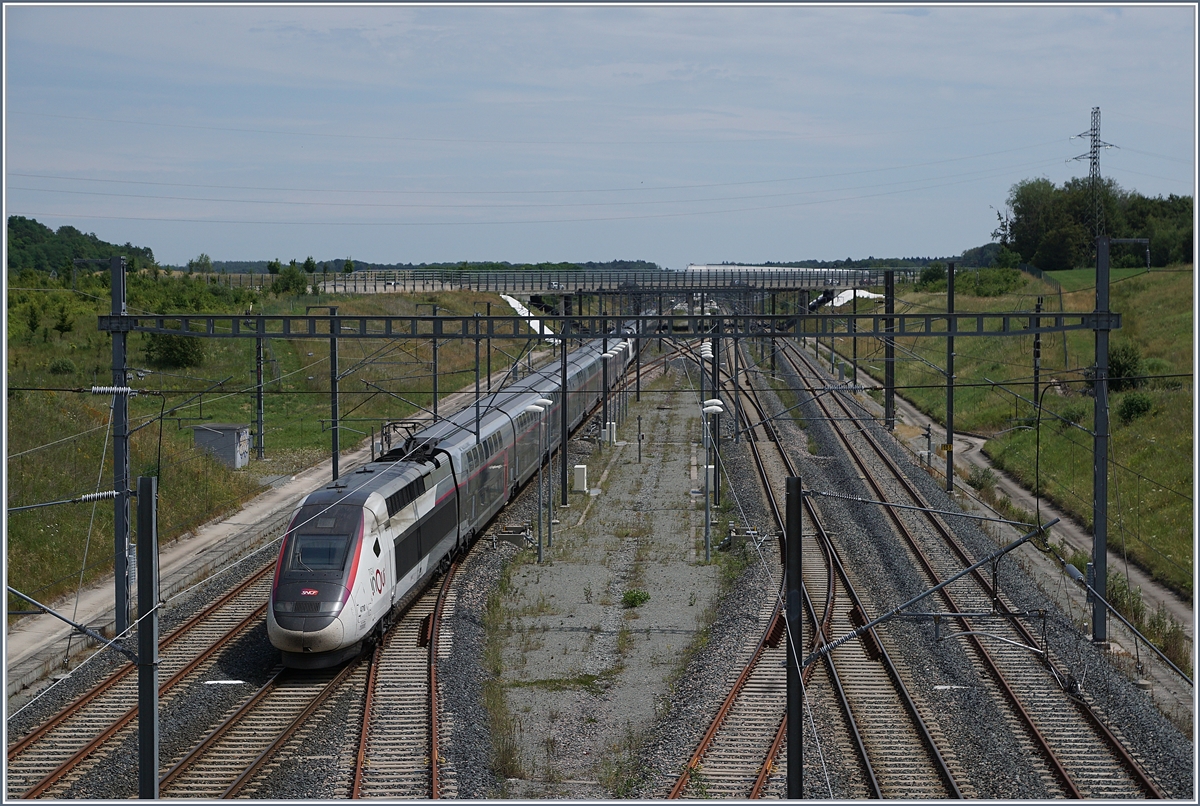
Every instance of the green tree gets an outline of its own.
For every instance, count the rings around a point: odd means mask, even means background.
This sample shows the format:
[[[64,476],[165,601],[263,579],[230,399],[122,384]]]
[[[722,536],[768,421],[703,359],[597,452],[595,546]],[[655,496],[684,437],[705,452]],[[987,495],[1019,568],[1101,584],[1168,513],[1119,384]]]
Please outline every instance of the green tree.
[[[1002,244],[996,256],[994,264],[994,268],[1013,269],[1018,268],[1020,261],[1020,257],[1015,251],[1011,250]]]
[[[316,262],[310,254],[305,260],[303,266],[304,271],[309,274],[313,274],[316,269]]]
[[[1057,205],[1055,184],[1047,179],[1022,180],[1012,187],[1007,204],[1014,214],[1008,226],[1008,246],[1018,252],[1023,262],[1032,263],[1036,252],[1046,234],[1058,224],[1066,214]]]
[[[342,269],[343,273],[351,273],[354,271],[355,265],[352,259],[348,257],[345,262]]]
[[[100,240],[95,234],[86,234],[70,226],[64,226],[55,231],[32,219],[19,216],[9,216],[7,231],[8,252],[7,263],[10,273],[29,268],[45,273],[68,264],[73,258],[106,260],[114,255],[126,255],[130,268],[154,265],[153,251],[148,248],[128,244],[121,246]]]
[[[26,324],[31,334],[31,338],[36,335],[41,321],[41,313],[35,302],[31,301],[27,310],[26,317]]]
[[[188,273],[191,274],[194,272],[209,273],[213,272],[213,265],[209,256],[205,253],[202,253],[195,258],[188,261],[187,265]]]
[[[1063,270],[1074,268],[1077,261],[1085,255],[1077,247],[1078,235],[1082,228],[1069,222],[1064,222],[1063,226],[1057,227],[1044,234],[1029,262],[1045,271]]]
[[[1045,179],[1025,180],[1012,186],[1008,199],[1011,217],[998,215],[999,225],[992,235],[1005,247],[1016,252],[1022,262],[1032,263],[1044,270],[1073,268],[1091,263],[1095,255],[1096,201],[1090,179],[1078,177],[1069,180],[1060,187]],[[1123,189],[1112,179],[1102,179],[1097,189],[1104,230],[1112,238],[1148,238],[1150,242],[1150,265],[1155,266],[1190,262],[1192,258],[1193,230],[1193,203],[1190,195],[1149,198]],[[1114,267],[1135,267],[1145,265],[1147,253],[1142,246],[1114,246],[1110,258]]]
[[[273,259],[267,263],[267,270],[270,275],[278,275],[282,269],[282,265],[280,259]]]
[[[60,339],[68,332],[72,331],[74,327],[74,318],[68,310],[66,302],[60,302],[58,312],[58,317],[52,328],[60,333]]]

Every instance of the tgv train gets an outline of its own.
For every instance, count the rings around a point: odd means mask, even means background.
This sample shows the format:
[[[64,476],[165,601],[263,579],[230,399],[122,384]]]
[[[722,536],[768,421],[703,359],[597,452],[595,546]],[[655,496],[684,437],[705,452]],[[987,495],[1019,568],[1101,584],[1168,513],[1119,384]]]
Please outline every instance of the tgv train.
[[[480,400],[477,440],[475,402],[452,416],[428,425],[362,468],[301,499],[282,541],[270,597],[267,622],[269,640],[281,651],[286,667],[315,668],[337,664],[360,653],[365,641],[379,637],[390,625],[391,619],[418,595],[427,580],[464,549],[561,441],[561,363],[556,363]],[[602,340],[594,339],[568,354],[565,403],[569,428],[574,430],[602,395]],[[619,354],[609,359],[608,380],[612,385],[629,363],[637,342],[629,340]],[[525,410],[541,397],[554,402],[543,415]],[[612,334],[606,342],[610,348],[622,342],[621,334]]]

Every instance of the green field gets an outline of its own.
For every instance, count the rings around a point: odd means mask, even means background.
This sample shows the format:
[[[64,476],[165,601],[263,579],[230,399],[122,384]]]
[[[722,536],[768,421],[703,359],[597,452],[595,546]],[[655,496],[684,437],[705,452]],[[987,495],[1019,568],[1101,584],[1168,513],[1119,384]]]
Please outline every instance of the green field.
[[[155,367],[146,357],[147,336],[130,334],[127,363],[138,370],[130,385],[145,392],[130,400],[132,475],[159,475],[159,537],[164,543],[237,506],[261,490],[269,477],[293,473],[331,454],[329,338],[268,341],[265,351],[264,458],[234,472],[193,447],[193,425],[206,422],[255,424],[255,344],[253,339],[206,340],[204,363],[185,369]],[[73,390],[111,384],[111,337],[97,330],[96,314],[108,313],[107,289],[98,278],[80,284],[78,293],[51,281],[27,277],[11,281],[8,297],[8,503],[10,507],[76,498],[85,493],[112,489],[111,396],[97,396]],[[85,582],[112,568],[112,503],[106,500],[95,504],[66,504],[11,514],[6,547],[10,584],[44,602],[76,588],[81,576]],[[415,406],[367,385],[366,380],[427,409],[432,403],[431,345],[423,342],[341,339],[339,343],[341,446],[344,451],[379,431],[382,421],[413,415]],[[310,295],[277,298],[259,293],[243,298],[195,280],[130,278],[129,312],[244,312],[252,302],[254,312],[302,314],[318,300]],[[497,296],[469,293],[321,297],[320,304],[338,304],[340,314],[430,314],[432,302],[441,312],[470,315],[492,303],[495,313],[511,312]],[[469,342],[442,342],[438,355],[440,396],[474,384],[474,346]],[[493,341],[492,371],[502,371],[527,342]],[[30,309],[41,320],[31,329]],[[25,609],[12,599],[10,609]]]
[[[1109,512],[1109,544],[1181,594],[1191,597],[1193,570],[1193,365],[1193,273],[1190,265],[1161,270],[1127,269],[1112,271],[1110,310],[1122,314],[1122,327],[1111,334],[1112,350],[1132,343],[1141,354],[1140,387],[1111,393]],[[1042,336],[1040,389],[1044,412],[1039,422],[1033,400],[1033,337],[960,337],[955,340],[955,430],[991,437],[985,450],[994,462],[1092,528],[1092,401],[1084,371],[1094,363],[1094,335],[1090,330]],[[1055,272],[1063,291],[1029,277],[1017,291],[1001,297],[974,297],[956,294],[956,311],[1032,311],[1039,295],[1046,311],[1090,311],[1095,309],[1095,271]],[[937,338],[901,338],[897,340],[897,383],[901,394],[937,420],[944,423],[946,342]],[[898,291],[897,313],[945,312],[946,294],[917,292],[911,286]],[[882,345],[859,343],[860,366],[882,379]],[[1119,413],[1136,410],[1138,401],[1150,409],[1126,422]],[[848,356],[850,347],[838,343],[839,352]]]

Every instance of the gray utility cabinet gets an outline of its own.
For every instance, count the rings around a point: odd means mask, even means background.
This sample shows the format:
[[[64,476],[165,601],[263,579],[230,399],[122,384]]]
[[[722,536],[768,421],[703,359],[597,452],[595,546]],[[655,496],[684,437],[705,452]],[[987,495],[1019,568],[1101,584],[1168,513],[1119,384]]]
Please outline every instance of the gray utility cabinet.
[[[190,426],[194,432],[194,445],[212,454],[223,463],[235,469],[246,466],[249,462],[250,450],[250,425],[209,423]]]

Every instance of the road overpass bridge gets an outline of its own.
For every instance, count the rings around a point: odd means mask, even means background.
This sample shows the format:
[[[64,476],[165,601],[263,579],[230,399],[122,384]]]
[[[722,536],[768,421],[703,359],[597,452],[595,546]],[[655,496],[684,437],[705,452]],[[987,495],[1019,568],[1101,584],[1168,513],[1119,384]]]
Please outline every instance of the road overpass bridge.
[[[596,294],[654,292],[786,291],[864,288],[884,286],[887,272],[892,271],[897,280],[911,279],[920,271],[911,267],[858,269],[762,268],[741,266],[719,267],[705,266],[682,271],[522,271],[428,270],[368,270],[323,278],[322,290],[331,293],[363,293],[461,291],[530,294],[578,293]]]

